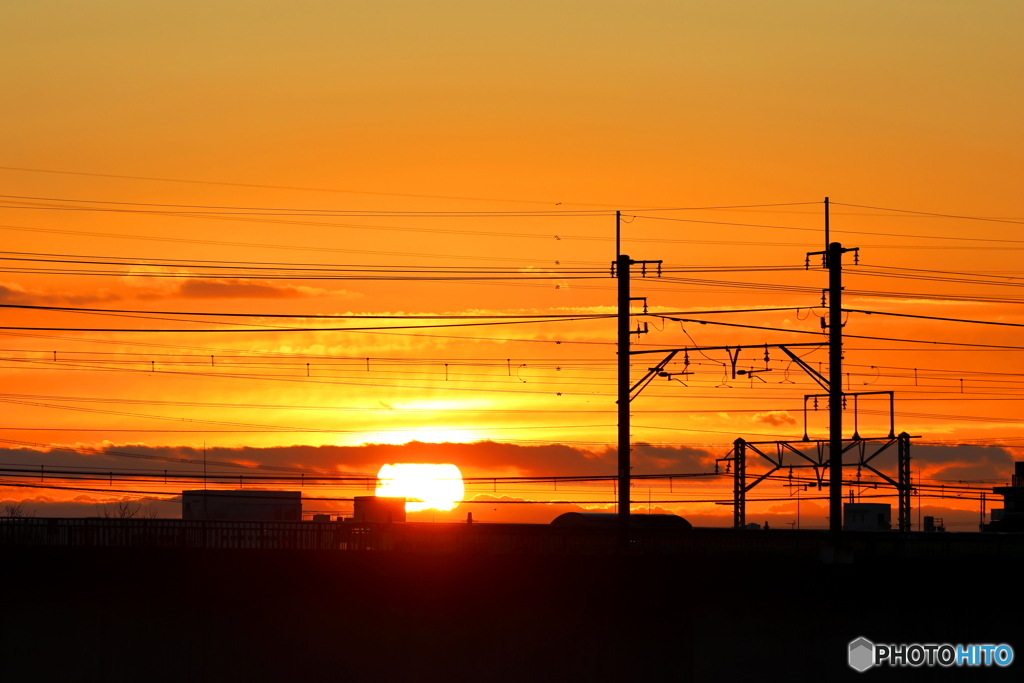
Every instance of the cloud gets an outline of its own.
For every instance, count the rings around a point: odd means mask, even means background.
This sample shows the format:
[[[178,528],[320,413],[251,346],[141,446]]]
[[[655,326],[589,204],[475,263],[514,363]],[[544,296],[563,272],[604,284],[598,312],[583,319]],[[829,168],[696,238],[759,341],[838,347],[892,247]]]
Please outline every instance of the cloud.
[[[48,292],[37,288],[30,289],[14,283],[2,283],[0,287],[0,303],[15,305],[62,305],[75,306],[118,301],[122,297],[109,289],[103,288],[84,293],[78,293],[55,291]]]
[[[426,443],[414,441],[404,444],[366,444],[359,446],[212,447],[205,452],[209,474],[229,474],[233,482],[241,473],[247,487],[260,487],[256,475],[295,473],[284,469],[251,469],[255,465],[271,468],[298,467],[336,474],[346,473],[375,475],[382,464],[400,462],[455,463],[465,476],[496,477],[510,475],[544,477],[562,475],[615,475],[617,464],[616,449],[592,451],[567,445],[521,445],[490,442],[462,443]],[[18,481],[27,484],[51,484],[50,474],[41,482],[35,477],[59,468],[88,468],[102,472],[124,469],[190,474],[194,479],[180,488],[192,488],[203,474],[203,448],[190,446],[155,447],[142,444],[109,444],[93,451],[67,449],[0,448],[0,466],[32,470],[34,479]],[[911,448],[915,478],[920,471],[926,479],[1006,481],[1013,470],[1013,456],[1003,447],[922,445]],[[81,485],[92,492],[0,486],[0,496],[5,500],[30,499],[37,515],[96,515],[96,505],[120,499],[139,497],[119,490],[139,488],[136,484],[120,483],[115,478],[112,484],[91,482]],[[546,523],[562,512],[583,509],[575,506],[516,504],[506,497],[511,491],[499,482],[495,493],[477,486],[467,491],[467,497],[482,502],[463,505],[450,513],[422,513],[420,519],[462,521],[471,510],[478,521],[525,521]],[[633,474],[698,473],[713,471],[715,453],[701,449],[637,443],[632,449]],[[697,524],[716,524],[721,514],[715,506],[682,502],[668,507]],[[768,508],[751,508],[752,521],[771,520],[772,527],[795,520],[795,501]],[[729,498],[730,478],[709,479],[702,498]],[[308,510],[350,514],[350,504],[338,501],[309,501]],[[873,463],[895,477],[895,446]],[[587,500],[607,500],[612,496],[611,482],[586,489],[596,494]],[[540,488],[542,497],[558,499],[566,494],[553,486]],[[825,522],[813,519],[810,501],[804,501],[804,526]],[[172,516],[173,502],[162,504],[161,515]],[[73,488],[67,481],[55,481],[52,485]],[[634,501],[643,506],[644,496],[638,493]],[[350,489],[336,495],[352,495]]]
[[[940,445],[912,445],[911,450],[912,463],[918,467],[925,465],[928,470],[928,476],[939,479],[959,481],[1009,478],[1014,468],[1014,456],[1003,447],[961,444],[952,446]]]
[[[636,443],[633,448],[632,457],[635,474],[650,474],[668,472],[691,473],[710,471],[714,466],[715,455],[705,450],[686,447],[658,446],[643,443]]]
[[[594,451],[562,444],[524,445],[486,441],[467,443],[431,443],[413,441],[403,444],[365,444],[357,446],[335,446],[289,445],[265,447],[210,447],[205,454],[210,472],[245,472],[224,462],[246,466],[299,467],[324,471],[375,474],[382,464],[399,462],[454,463],[468,476],[500,476],[613,475],[617,468],[617,451],[613,447]],[[202,447],[107,443],[101,448],[80,452],[70,449],[0,448],[0,464],[7,466],[47,467],[74,466],[147,468],[155,470],[201,468],[204,456]],[[911,445],[913,468],[924,470],[925,476],[946,479],[1006,479],[1012,474],[1014,458],[1005,448],[973,445]],[[704,449],[636,443],[631,454],[634,474],[707,472],[713,470],[716,454]],[[895,445],[875,462],[885,471],[895,471],[895,449]]]
[[[190,300],[235,299],[279,299],[326,298],[349,300],[359,298],[361,294],[345,290],[333,290],[264,281],[236,279],[186,279],[179,281],[155,281],[151,278],[132,276],[122,278],[122,286],[116,290],[107,288],[78,292],[56,291],[34,288],[28,288],[12,283],[0,283],[0,303],[19,305],[58,306],[80,306],[131,300],[156,301],[181,299]]]
[[[792,425],[797,425],[796,419],[790,415],[788,411],[772,411],[765,413],[758,413],[753,416],[754,421],[773,426]]]
[[[614,475],[617,469],[617,451],[613,448],[594,451],[561,444],[523,445],[487,441],[468,443],[429,443],[413,441],[403,444],[365,444],[358,446],[331,446],[291,445],[267,447],[210,447],[204,452],[210,472],[245,472],[224,462],[247,466],[296,467],[316,469],[327,472],[345,472],[375,474],[382,464],[399,462],[454,463],[468,476],[511,475],[534,476],[577,475]],[[56,448],[45,450],[27,448],[13,449],[0,448],[0,463],[39,467],[78,466],[143,468],[162,471],[166,468],[201,468],[204,457],[203,448],[191,446],[150,446],[142,444],[109,444],[89,452]],[[666,472],[703,472],[713,468],[713,455],[704,450],[639,443],[634,445],[632,455],[635,474]]]
[[[357,298],[362,295],[344,290],[329,290],[272,281],[234,278],[202,278],[180,277],[176,279],[164,279],[147,276],[149,272],[172,273],[180,276],[187,275],[187,271],[172,271],[168,269],[145,267],[133,269],[131,273],[120,279],[128,288],[123,298],[152,301],[175,299],[198,300],[223,299],[292,299],[325,297],[347,299]]]
[[[293,299],[331,296],[333,298],[354,298],[359,295],[345,291],[333,291],[309,287],[248,280],[230,279],[190,279],[181,283],[167,298],[194,299]]]

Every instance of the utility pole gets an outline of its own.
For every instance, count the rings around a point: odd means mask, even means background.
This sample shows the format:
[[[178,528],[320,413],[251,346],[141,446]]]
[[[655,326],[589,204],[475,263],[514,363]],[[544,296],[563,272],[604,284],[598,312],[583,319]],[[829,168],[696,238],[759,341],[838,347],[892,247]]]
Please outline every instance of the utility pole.
[[[843,248],[839,242],[829,244],[826,256],[826,266],[829,271],[828,303],[829,307],[828,321],[829,334],[829,431],[830,531],[834,536],[840,534],[842,530],[843,403],[844,397],[842,386],[843,377],[842,366],[843,357],[842,340],[843,317],[842,308],[842,254],[849,251],[858,252],[857,248],[849,249]]]
[[[621,211],[616,210],[616,231],[615,235],[616,249],[616,258],[618,259],[621,254]]]
[[[829,459],[830,465],[830,532],[837,534],[842,531],[842,452],[843,448],[842,379],[842,255],[843,251],[840,243],[831,243],[828,250],[829,286],[829,390],[830,412],[829,416],[830,434]]]
[[[642,380],[635,385],[631,385],[630,368],[631,303],[633,299],[630,288],[631,266],[640,264],[642,277],[646,277],[648,265],[657,265],[657,275],[661,277],[662,260],[633,260],[627,255],[619,253],[613,265],[613,275],[618,279],[617,358],[618,458],[617,495],[617,510],[619,526],[619,541],[622,551],[628,550],[630,537],[630,476],[631,472],[630,443],[630,405],[635,389],[641,390],[653,376],[651,372]],[[644,313],[647,313],[646,297],[637,297],[644,302]],[[642,331],[638,326],[637,335],[646,333],[647,323]],[[619,233],[619,215],[617,211],[617,245]]]
[[[824,265],[829,270],[828,303],[828,324],[822,319],[822,326],[829,329],[829,373],[827,384],[829,403],[829,511],[830,531],[834,537],[838,537],[843,529],[842,510],[843,424],[844,395],[842,386],[843,376],[842,366],[843,358],[842,264],[842,255],[847,252],[854,252],[854,264],[858,262],[859,248],[844,248],[838,241],[828,244],[826,251],[809,253],[808,258],[813,255],[823,255]],[[828,200],[826,197],[825,208],[826,229],[828,229]]]
[[[830,204],[829,197],[825,197],[824,202],[824,226],[825,248],[827,250],[830,244]]]
[[[617,508],[619,527],[619,542],[622,549],[627,550],[629,546],[630,504],[630,360],[629,346],[630,326],[630,268],[632,261],[628,255],[618,254],[616,261],[616,276],[618,280],[618,318],[617,339],[618,357],[617,370],[618,392],[618,495]]]

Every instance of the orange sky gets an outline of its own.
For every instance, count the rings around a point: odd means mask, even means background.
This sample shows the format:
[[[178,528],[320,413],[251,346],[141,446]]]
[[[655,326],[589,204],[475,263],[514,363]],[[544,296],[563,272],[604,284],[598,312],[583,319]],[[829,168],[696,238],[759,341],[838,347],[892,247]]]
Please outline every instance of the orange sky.
[[[803,266],[805,252],[821,248],[822,201],[1004,219],[1000,222],[940,218],[845,206],[832,207],[833,237],[862,251],[847,280],[849,308],[1024,324],[1014,278],[1020,275],[1022,108],[1019,4],[862,3],[844,8],[806,3],[344,3],[181,3],[142,6],[101,1],[24,3],[1,8],[0,227],[6,251],[116,258],[107,275],[23,272],[29,262],[9,261],[0,281],[3,303],[162,311],[324,315],[613,313],[616,284],[609,278],[570,280],[567,268],[603,269],[614,256],[612,211],[625,211],[624,250],[635,258],[664,259],[667,268]],[[383,460],[285,447],[493,441],[523,445],[562,444],[578,449],[555,470],[519,451],[491,457],[483,447],[408,453],[455,463],[474,476],[614,473],[614,323],[600,320],[382,334],[331,331],[237,334],[15,333],[3,335],[4,437],[18,444],[202,449],[278,448],[230,456],[248,462],[374,473]],[[897,390],[897,426],[928,441],[975,444],[920,458],[923,477],[1003,480],[1020,438],[1020,351],[850,340],[847,354],[851,390]],[[731,440],[801,436],[801,396],[818,391],[795,369],[773,356],[765,382],[723,379],[718,352],[682,384],[658,381],[635,404],[633,440],[678,449],[661,459],[638,454],[637,471],[707,472]],[[713,282],[637,281],[653,311],[801,307],[800,311],[715,316],[715,320],[813,332],[825,273],[800,271],[673,274]],[[527,281],[457,282],[267,279],[251,268],[218,275],[199,261],[387,268],[500,267],[546,277]],[[1020,344],[1017,329],[850,314],[848,334],[1003,345]],[[184,323],[7,309],[4,325],[39,327],[212,327],[213,322]],[[805,335],[686,324],[686,331],[700,345],[805,341]],[[691,343],[678,324],[647,318],[652,330],[640,343],[671,347]],[[887,267],[968,273],[948,282],[867,275]],[[293,209],[199,216],[139,204]],[[721,498],[730,484],[720,479],[672,492],[675,500]],[[673,510],[726,525],[728,507],[679,503]],[[300,321],[305,327],[413,324],[408,321]],[[4,489],[0,497],[69,499],[78,494]],[[764,504],[753,509],[786,524],[796,507]],[[20,453],[3,462],[62,463],[53,453]],[[639,209],[787,204],[787,206],[666,212]],[[722,285],[722,281],[811,288],[787,292]],[[530,498],[570,494],[511,488],[491,493]],[[883,416],[865,414],[860,432],[886,431]],[[330,210],[377,214],[353,217],[295,215]],[[492,519],[554,516],[500,509]],[[811,436],[826,435],[823,412],[811,420]],[[255,317],[235,322],[282,325],[292,322]],[[575,499],[611,498],[582,488]],[[943,298],[1007,298],[1000,303]],[[110,499],[89,492],[84,504]],[[741,362],[763,368],[759,354]],[[100,466],[128,466],[108,456]]]

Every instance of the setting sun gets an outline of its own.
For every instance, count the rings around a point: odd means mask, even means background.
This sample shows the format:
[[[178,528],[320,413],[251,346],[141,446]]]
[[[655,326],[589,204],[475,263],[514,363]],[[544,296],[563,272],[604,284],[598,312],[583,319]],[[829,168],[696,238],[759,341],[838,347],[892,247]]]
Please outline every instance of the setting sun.
[[[407,498],[406,512],[416,512],[428,509],[447,511],[456,508],[464,495],[464,487],[461,473],[458,467],[452,464],[384,464],[378,474],[377,496]]]

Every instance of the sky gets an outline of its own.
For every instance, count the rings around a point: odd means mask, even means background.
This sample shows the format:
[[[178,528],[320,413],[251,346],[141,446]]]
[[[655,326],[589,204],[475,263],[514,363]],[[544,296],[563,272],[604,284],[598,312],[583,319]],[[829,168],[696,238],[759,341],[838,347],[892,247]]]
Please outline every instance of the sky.
[[[3,468],[170,469],[196,474],[204,448],[220,473],[373,474],[387,462],[452,462],[473,478],[466,495],[491,497],[432,518],[546,522],[565,509],[611,509],[612,485],[484,483],[485,478],[615,474],[615,352],[614,211],[622,211],[622,251],[637,259],[664,260],[663,277],[636,277],[633,295],[647,298],[648,311],[768,330],[635,317],[649,332],[634,338],[634,349],[798,343],[814,340],[827,275],[807,252],[823,248],[824,197],[830,197],[831,238],[859,249],[859,264],[846,263],[846,307],[944,320],[848,313],[846,329],[846,349],[847,390],[896,392],[896,430],[915,435],[914,472],[926,482],[1002,483],[1022,453],[1020,328],[949,320],[1024,324],[1019,296],[1023,98],[1019,2],[864,2],[842,6],[805,2],[216,2],[7,2],[0,10],[0,231],[5,243],[0,304],[105,309],[105,313],[6,308],[0,336]],[[732,378],[723,351],[691,354],[667,369],[694,374],[656,380],[633,404],[634,473],[710,475],[733,441],[803,437],[803,396],[820,390],[780,353],[746,350],[736,367],[771,371]],[[154,500],[162,516],[178,516],[172,486],[43,478],[33,486],[0,486],[0,500],[25,502],[33,514],[93,514],[120,498]],[[673,511],[701,524],[729,525],[732,510],[710,501],[729,499],[730,478],[709,476],[678,483],[636,484],[637,511]],[[796,487],[769,481],[749,516],[789,525],[824,526],[825,500],[794,502]],[[977,529],[979,501],[924,498],[923,509],[967,530]],[[855,420],[861,436],[887,436],[886,402],[864,399]],[[326,485],[308,510],[343,511],[355,488]],[[412,318],[410,316],[598,316],[579,320]],[[824,404],[806,422],[811,438],[827,437]],[[807,361],[825,370],[827,352],[809,347]],[[515,323],[465,327],[411,327],[482,322]],[[651,366],[638,355],[633,380]]]

